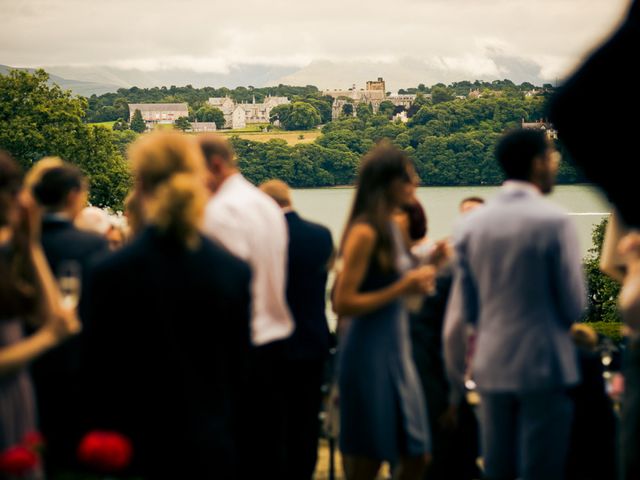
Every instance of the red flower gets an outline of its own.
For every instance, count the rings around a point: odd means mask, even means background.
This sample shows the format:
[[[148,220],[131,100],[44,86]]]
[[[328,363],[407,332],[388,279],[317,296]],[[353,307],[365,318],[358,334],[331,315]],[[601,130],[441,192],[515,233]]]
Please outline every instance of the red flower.
[[[130,440],[126,437],[116,432],[100,431],[92,431],[85,435],[81,441],[77,451],[79,460],[89,466],[104,472],[113,472],[121,470],[127,467],[131,461],[133,450]]]
[[[36,431],[31,431],[33,432],[29,432],[23,437],[22,444],[23,445],[33,451],[39,452],[44,449],[45,444],[45,440],[42,434]]]
[[[15,476],[21,476],[30,472],[39,465],[39,460],[38,455],[25,446],[20,445],[9,448],[0,454],[0,471]]]

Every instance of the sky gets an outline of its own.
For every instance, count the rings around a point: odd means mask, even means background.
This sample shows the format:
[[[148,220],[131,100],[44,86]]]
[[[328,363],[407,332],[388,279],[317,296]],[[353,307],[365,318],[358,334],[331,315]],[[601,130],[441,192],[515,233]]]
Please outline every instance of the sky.
[[[550,79],[564,76],[619,23],[630,0],[397,0],[386,2],[378,0],[241,0],[108,0],[0,0],[0,64],[21,67],[65,65],[72,66],[105,66],[146,70],[178,69],[222,73],[242,64],[303,67],[314,61],[351,62],[395,62],[402,58],[420,59],[433,65],[471,72],[480,77],[500,74],[495,56],[514,57],[540,65],[540,77]]]

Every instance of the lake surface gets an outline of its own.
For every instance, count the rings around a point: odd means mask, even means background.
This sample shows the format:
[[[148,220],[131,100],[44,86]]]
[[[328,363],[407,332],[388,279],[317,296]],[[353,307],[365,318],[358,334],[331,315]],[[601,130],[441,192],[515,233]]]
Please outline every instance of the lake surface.
[[[340,240],[355,191],[354,188],[327,188],[325,189],[297,189],[292,192],[294,207],[303,217],[327,226],[331,231],[336,245]],[[443,238],[450,235],[455,224],[459,218],[458,207],[462,199],[471,196],[479,196],[489,200],[500,188],[495,186],[487,187],[419,187],[416,194],[427,211],[430,238],[436,239]],[[592,245],[591,234],[594,225],[598,224],[609,211],[609,204],[596,187],[585,185],[573,185],[569,186],[557,186],[548,199],[566,209],[571,215],[577,226],[583,256]]]
[[[303,217],[324,225],[331,230],[335,245],[339,243],[354,194],[355,188],[327,188],[325,189],[298,189],[292,191],[294,207]],[[470,196],[479,196],[487,200],[497,193],[499,187],[420,187],[417,191],[417,195],[425,209],[428,217],[429,236],[435,239],[447,237],[451,234],[453,227],[460,217],[458,209],[461,200]],[[566,209],[571,215],[577,226],[582,254],[584,256],[592,245],[591,233],[594,226],[600,222],[603,217],[607,215],[610,208],[608,202],[599,192],[597,188],[586,185],[572,185],[570,186],[557,186],[548,199]],[[331,330],[335,330],[336,319],[327,301],[327,317]],[[330,288],[333,283],[332,273],[326,288]]]

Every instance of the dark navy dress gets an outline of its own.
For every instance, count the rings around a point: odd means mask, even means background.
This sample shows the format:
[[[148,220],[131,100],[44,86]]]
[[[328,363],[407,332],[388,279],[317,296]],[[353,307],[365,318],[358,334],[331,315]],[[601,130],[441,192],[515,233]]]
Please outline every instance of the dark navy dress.
[[[352,319],[340,347],[339,375],[338,380],[340,395],[340,449],[344,455],[362,456],[383,461],[396,462],[400,456],[417,456],[430,451],[430,437],[428,431],[425,402],[412,356],[407,312],[402,299],[398,299],[377,310]],[[400,272],[405,273],[412,265],[412,261],[401,239],[400,232],[393,226],[397,271],[383,272],[376,259],[372,259],[361,288],[361,292],[374,291],[385,287],[400,279]]]

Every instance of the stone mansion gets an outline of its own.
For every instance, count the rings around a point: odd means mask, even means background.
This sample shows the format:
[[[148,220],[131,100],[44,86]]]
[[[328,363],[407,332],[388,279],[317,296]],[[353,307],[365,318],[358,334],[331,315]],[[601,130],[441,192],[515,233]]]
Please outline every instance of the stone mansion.
[[[290,103],[288,97],[277,97],[267,96],[262,103],[256,103],[254,98],[252,103],[237,103],[232,99],[228,97],[221,97],[209,98],[208,104],[219,109],[223,112],[225,120],[225,128],[238,129],[245,128],[247,124],[265,123],[269,123],[270,111],[277,106]]]

